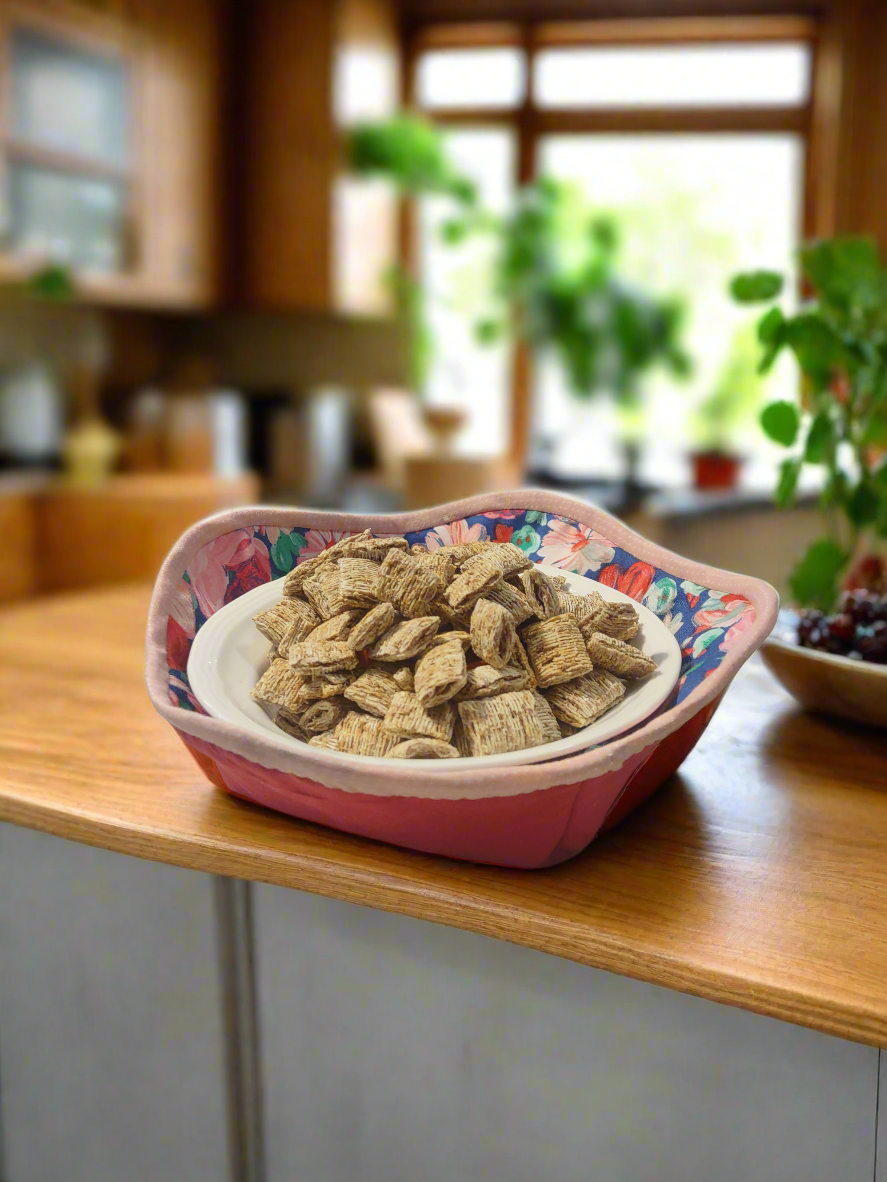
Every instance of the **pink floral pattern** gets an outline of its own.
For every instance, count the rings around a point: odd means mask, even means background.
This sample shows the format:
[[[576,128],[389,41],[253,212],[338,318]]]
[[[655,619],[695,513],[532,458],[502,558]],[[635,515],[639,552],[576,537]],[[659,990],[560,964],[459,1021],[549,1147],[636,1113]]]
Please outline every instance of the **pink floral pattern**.
[[[447,524],[436,527],[425,536],[425,545],[428,550],[432,551],[444,545],[453,545],[488,540],[489,536],[487,529],[482,523],[478,522],[471,525],[464,518]]]
[[[540,562],[583,575],[596,571],[612,560],[616,549],[610,541],[590,528],[566,521],[560,518],[552,518],[548,532],[542,538],[538,554]]]

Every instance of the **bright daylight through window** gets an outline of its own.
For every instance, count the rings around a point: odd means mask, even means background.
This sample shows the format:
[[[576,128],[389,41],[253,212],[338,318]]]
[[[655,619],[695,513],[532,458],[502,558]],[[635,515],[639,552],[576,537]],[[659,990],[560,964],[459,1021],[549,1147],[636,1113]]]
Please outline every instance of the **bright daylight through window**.
[[[535,55],[530,106],[537,113],[529,127],[521,122],[527,82],[524,52],[516,46],[428,50],[417,62],[416,99],[443,128],[454,164],[477,184],[482,203],[499,215],[507,213],[517,189],[518,146],[523,136],[534,175],[563,181],[590,213],[611,217],[617,233],[619,280],[654,297],[677,297],[683,308],[683,344],[692,365],[684,379],[654,367],[642,377],[639,431],[641,478],[657,487],[688,483],[687,454],[712,442],[711,404],[727,382],[734,391],[728,429],[732,446],[746,455],[745,484],[769,489],[773,453],[756,424],[761,402],[788,392],[795,379],[789,363],[762,380],[756,375],[757,347],[747,310],[736,306],[726,289],[731,274],[759,266],[791,271],[793,253],[802,236],[805,148],[803,122],[792,114],[809,100],[810,51],[805,43],[542,47]],[[446,201],[426,200],[418,218],[419,266],[435,348],[426,389],[431,400],[465,407],[469,419],[458,446],[466,453],[494,453],[507,449],[513,368],[506,342],[479,344],[473,332],[490,292],[491,245],[481,234],[457,247],[440,239]],[[578,398],[553,352],[535,364],[532,397],[531,463],[552,476],[570,480],[618,479],[623,473],[624,416],[602,390]],[[706,108],[716,116],[708,127]]]

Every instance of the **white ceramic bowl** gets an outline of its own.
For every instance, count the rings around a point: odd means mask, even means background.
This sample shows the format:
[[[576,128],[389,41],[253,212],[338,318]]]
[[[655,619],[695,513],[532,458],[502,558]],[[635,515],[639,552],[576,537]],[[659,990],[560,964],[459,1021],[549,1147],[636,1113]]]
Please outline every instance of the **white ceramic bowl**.
[[[267,667],[268,643],[252,623],[253,616],[279,602],[283,586],[277,581],[258,587],[217,611],[197,633],[189,656],[187,674],[193,694],[210,715],[276,741],[283,749],[304,752],[305,744],[281,731],[261,706],[250,698],[250,692]],[[570,591],[585,595],[595,588],[606,600],[631,602],[639,613],[640,630],[632,643],[655,661],[657,669],[644,679],[627,683],[625,697],[597,721],[573,735],[542,746],[502,754],[446,760],[423,760],[421,766],[431,774],[542,762],[575,753],[604,742],[638,725],[663,705],[681,674],[681,652],[675,637],[651,611],[619,591],[570,572],[555,571],[564,575]],[[387,758],[328,752],[353,766],[356,761],[365,766],[392,765]]]

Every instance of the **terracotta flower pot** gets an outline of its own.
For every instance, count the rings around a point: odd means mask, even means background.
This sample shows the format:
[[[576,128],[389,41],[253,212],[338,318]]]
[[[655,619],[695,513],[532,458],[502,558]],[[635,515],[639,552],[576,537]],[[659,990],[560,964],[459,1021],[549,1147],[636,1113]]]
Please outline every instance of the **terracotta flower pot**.
[[[737,487],[742,461],[740,457],[716,451],[694,452],[691,457],[694,471],[694,487],[699,490],[729,490]]]

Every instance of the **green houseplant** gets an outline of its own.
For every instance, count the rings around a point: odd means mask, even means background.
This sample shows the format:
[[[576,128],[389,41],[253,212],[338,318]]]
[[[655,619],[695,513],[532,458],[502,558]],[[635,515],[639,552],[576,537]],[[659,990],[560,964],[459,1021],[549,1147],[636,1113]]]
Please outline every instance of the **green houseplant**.
[[[696,487],[700,489],[731,489],[737,483],[742,460],[737,450],[737,436],[741,430],[753,421],[761,400],[762,379],[758,372],[758,349],[754,332],[744,327],[735,334],[729,351],[709,393],[694,409],[691,421],[691,431],[695,446],[691,454]]]
[[[730,287],[739,302],[771,304],[756,326],[763,353],[760,368],[765,373],[786,348],[793,354],[804,377],[796,399],[771,402],[762,412],[761,422],[766,435],[790,453],[781,463],[775,496],[778,505],[791,505],[803,466],[811,464],[822,469],[823,536],[813,543],[793,570],[790,586],[797,604],[827,611],[835,605],[842,582],[860,585],[883,575],[882,552],[887,532],[887,275],[873,239],[851,237],[808,243],[800,252],[801,274],[812,295],[791,315],[776,302],[784,286],[780,274],[763,270],[736,276]]]
[[[682,309],[679,301],[657,298],[625,282],[619,275],[619,233],[613,218],[592,215],[575,189],[544,177],[522,189],[512,212],[502,220],[487,223],[480,228],[498,235],[494,277],[494,307],[499,311],[476,326],[480,340],[489,341],[509,332],[526,341],[535,354],[550,353],[557,359],[571,391],[580,402],[607,395],[614,399],[622,421],[629,487],[634,487],[641,413],[641,378],[657,364],[681,376],[689,372],[689,361],[680,343]]]

